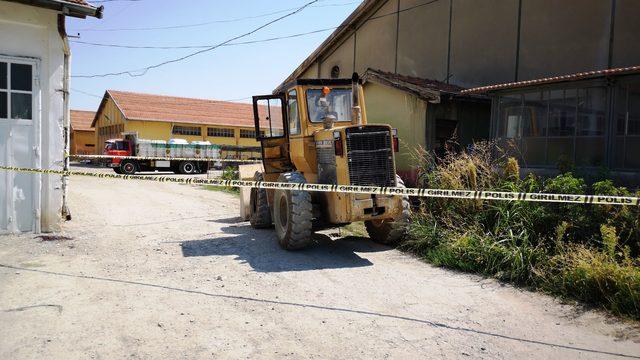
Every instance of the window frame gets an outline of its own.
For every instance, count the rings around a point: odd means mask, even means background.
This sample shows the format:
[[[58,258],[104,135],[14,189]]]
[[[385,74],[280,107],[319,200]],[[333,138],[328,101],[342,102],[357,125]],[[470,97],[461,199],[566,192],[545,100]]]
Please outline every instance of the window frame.
[[[256,129],[240,129],[240,132],[239,137],[242,138],[246,138],[255,139],[257,138],[257,134],[255,130]],[[262,129],[260,132],[261,135],[261,137],[264,132]],[[243,133],[245,134],[243,137]]]
[[[315,121],[311,119],[309,104],[309,91],[322,91],[322,87],[314,87],[305,90],[304,94],[305,98],[306,109],[305,109],[308,121],[312,124],[322,124],[322,120]],[[331,89],[331,91],[344,90],[353,91],[352,88],[346,87],[335,87]],[[336,119],[336,123],[352,123],[354,119],[344,120]],[[351,106],[353,106],[352,98],[353,100],[353,94],[351,94],[350,101],[352,101]],[[351,114],[350,112],[350,116],[352,116]],[[351,111],[351,109],[348,110]]]
[[[37,104],[39,103],[40,93],[38,77],[40,67],[39,60],[35,59],[12,57],[0,55],[0,63],[4,63],[6,67],[6,87],[1,89],[0,92],[5,93],[6,95],[6,109],[7,113],[6,117],[0,117],[0,122],[4,123],[8,123],[12,122],[23,125],[36,124],[39,126],[39,114],[37,111]],[[11,68],[13,64],[26,65],[31,66],[31,91],[21,90],[16,90],[12,89],[11,78]],[[19,94],[31,95],[31,119],[17,118],[12,117],[12,94]]]
[[[544,169],[555,168],[555,165],[550,163],[549,154],[549,146],[550,140],[559,139],[570,139],[572,149],[569,155],[571,161],[576,167],[588,169],[595,169],[605,166],[614,168],[610,158],[612,137],[613,132],[611,128],[613,104],[611,98],[612,87],[607,84],[604,80],[598,79],[565,84],[554,84],[501,91],[495,94],[495,102],[496,108],[492,115],[492,122],[494,139],[504,141],[512,141],[517,147],[518,157],[524,167]],[[520,110],[519,130],[523,129],[523,117],[526,101],[526,94],[540,93],[546,107],[546,127],[544,136],[523,136],[524,132],[520,132],[516,138],[507,138],[503,116],[502,101],[503,97],[520,97]],[[578,126],[580,111],[579,102],[582,91],[591,88],[599,88],[604,90],[605,101],[604,106],[604,127],[602,135],[578,135]],[[551,94],[553,90],[562,91],[564,103],[567,98],[567,91],[576,92],[573,101],[573,135],[551,135]],[[577,165],[577,143],[579,139],[592,139],[594,138],[602,138],[604,142],[604,153],[601,165]],[[544,139],[544,161],[540,164],[529,164],[523,150],[525,138],[531,138]]]
[[[298,135],[302,134],[300,114],[300,108],[299,106],[300,102],[297,93],[297,89],[294,88],[288,91],[286,100],[287,102],[287,119],[289,127],[289,135]],[[294,92],[295,99],[296,113],[297,127],[298,131],[294,133],[291,130],[291,120],[290,116],[291,114],[289,110],[291,106],[290,101],[291,97]]]
[[[202,136],[202,127],[198,126],[192,126],[178,125],[174,125],[171,131],[172,135],[193,136]],[[192,129],[196,129],[198,130],[196,134],[188,133],[176,132],[176,129],[186,129],[188,128]]]
[[[225,128],[211,127],[207,127],[207,136],[210,137],[231,138],[235,138],[235,129],[233,128]],[[216,132],[219,131],[218,135]]]
[[[613,86],[612,87],[616,93],[613,97],[614,101],[612,112],[613,116],[616,117],[612,126],[612,136],[611,136],[613,143],[611,147],[612,151],[611,157],[612,169],[620,171],[631,171],[635,172],[640,170],[638,167],[632,167],[627,165],[627,143],[629,139],[640,141],[640,133],[636,134],[629,134],[629,116],[630,98],[629,89],[631,85],[640,85],[640,76],[629,76],[620,81]],[[622,134],[618,134],[618,125],[617,121],[618,109],[618,91],[624,91],[624,112],[625,116],[624,121],[624,129]],[[617,141],[621,143],[623,157],[621,166],[617,165],[616,150]]]

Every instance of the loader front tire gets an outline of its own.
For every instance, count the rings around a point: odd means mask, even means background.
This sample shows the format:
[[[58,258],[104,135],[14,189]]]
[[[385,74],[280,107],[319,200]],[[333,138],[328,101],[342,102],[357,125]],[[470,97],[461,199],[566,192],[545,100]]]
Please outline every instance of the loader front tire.
[[[250,223],[253,228],[267,228],[272,226],[271,212],[268,201],[266,189],[255,188],[251,188],[250,193]],[[264,177],[262,173],[256,172],[254,176],[254,181],[264,181]]]
[[[402,196],[402,212],[395,219],[377,220],[373,220],[365,221],[365,227],[371,239],[375,242],[387,245],[395,245],[403,239],[407,232],[410,215],[410,204],[408,196]],[[401,188],[405,188],[404,182],[400,177],[396,175],[397,187]]]
[[[274,214],[273,218],[278,239],[280,246],[287,250],[299,250],[308,247],[312,242],[312,227],[313,213],[311,195],[308,191],[298,190],[278,190],[274,191]],[[298,172],[289,172],[280,175],[278,182],[297,183],[306,183],[304,176]]]

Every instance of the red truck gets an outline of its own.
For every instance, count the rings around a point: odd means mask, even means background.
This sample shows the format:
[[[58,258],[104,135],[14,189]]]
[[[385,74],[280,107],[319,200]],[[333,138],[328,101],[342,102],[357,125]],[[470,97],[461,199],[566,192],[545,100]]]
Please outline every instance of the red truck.
[[[168,141],[139,139],[136,134],[124,133],[123,139],[114,139],[106,140],[103,155],[114,156],[128,156],[150,158],[148,159],[134,159],[110,158],[107,163],[116,173],[130,175],[140,171],[151,171],[160,170],[183,174],[189,174],[206,173],[215,160],[211,160],[220,157],[220,146],[201,141],[189,143],[185,140],[179,139],[172,139]],[[186,158],[190,160],[158,160],[154,158]],[[205,159],[198,161],[200,157]]]

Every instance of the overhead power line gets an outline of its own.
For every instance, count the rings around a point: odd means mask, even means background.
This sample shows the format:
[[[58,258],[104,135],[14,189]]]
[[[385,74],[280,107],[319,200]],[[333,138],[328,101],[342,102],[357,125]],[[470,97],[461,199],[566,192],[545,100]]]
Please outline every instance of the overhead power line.
[[[99,29],[89,28],[71,30],[71,32],[79,31],[106,32],[129,31],[142,31],[165,30],[199,27],[219,23],[229,23],[253,19],[261,18],[284,13],[297,9],[298,8],[290,8],[257,15],[236,18],[228,19],[221,19],[198,23],[165,26],[151,27],[116,28]],[[341,3],[317,5],[311,6],[317,8],[328,7],[345,6],[361,2],[359,1],[353,1],[346,3]]]
[[[72,88],[70,89],[75,92],[76,92],[89,96],[98,98],[102,98],[104,97],[96,94],[91,93],[76,89]]]
[[[131,70],[112,73],[89,75],[76,75],[71,77],[82,78],[92,78],[123,75],[128,75],[134,77],[144,76],[149,70],[171,63],[178,62],[199,54],[213,50],[219,47],[264,42],[306,35],[345,27],[344,25],[328,28],[316,30],[308,32],[273,38],[233,43],[233,41],[252,34],[263,28],[283,19],[287,17],[295,14],[319,0],[315,0],[306,4],[292,12],[269,22],[245,34],[238,36],[216,45],[210,46],[206,46],[201,50],[176,59],[169,60],[158,64],[135,70]],[[99,46],[127,48],[169,49],[188,48],[200,48],[200,46],[191,46],[175,47],[167,46],[163,47],[145,46],[138,47],[127,45],[109,44],[105,44],[76,41],[73,42]],[[429,1],[385,14],[369,17],[365,22],[401,13],[438,2],[439,0],[431,0]],[[135,74],[137,72],[141,73]]]
[[[101,74],[87,75],[77,75],[71,77],[80,78],[92,78],[113,76],[124,75],[128,75],[132,77],[137,77],[142,76],[152,69],[158,68],[165,65],[182,61],[197,55],[214,50],[220,47],[239,39],[250,35],[272,24],[294,15],[300,12],[309,6],[319,1],[320,0],[314,0],[307,3],[291,12],[270,21],[246,33],[233,37],[223,42],[207,48],[173,59],[139,69]]]
[[[174,49],[188,49],[207,48],[214,45],[196,45],[174,46],[140,46],[132,45],[112,44],[88,42],[77,40],[72,40],[69,42],[74,43],[103,47],[134,49],[159,49],[163,50]],[[332,27],[328,28],[320,29],[307,32],[288,35],[277,37],[239,42],[228,43],[222,46],[231,46],[242,45],[266,42],[292,38],[334,30],[339,27]]]

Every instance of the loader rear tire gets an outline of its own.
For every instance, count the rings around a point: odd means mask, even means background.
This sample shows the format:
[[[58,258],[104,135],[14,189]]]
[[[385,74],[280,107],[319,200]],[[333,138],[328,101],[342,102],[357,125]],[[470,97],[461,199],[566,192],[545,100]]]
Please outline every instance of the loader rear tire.
[[[266,189],[251,188],[250,195],[250,223],[252,227],[258,229],[271,227],[272,225],[271,213],[268,201]],[[256,172],[254,176],[254,181],[264,181],[264,177],[262,173]]]
[[[410,204],[408,196],[402,196],[402,213],[394,219],[382,220],[373,220],[365,221],[365,227],[371,239],[375,242],[387,245],[395,245],[403,239],[407,232],[410,216]],[[397,187],[401,188],[405,188],[404,182],[400,177],[396,175]]]
[[[287,250],[299,250],[308,247],[312,242],[312,232],[313,210],[312,206],[311,195],[308,191],[296,190],[278,190],[274,191],[273,214],[273,218],[278,239],[280,246]],[[304,177],[300,172],[281,173],[278,182],[297,183],[307,183]]]

